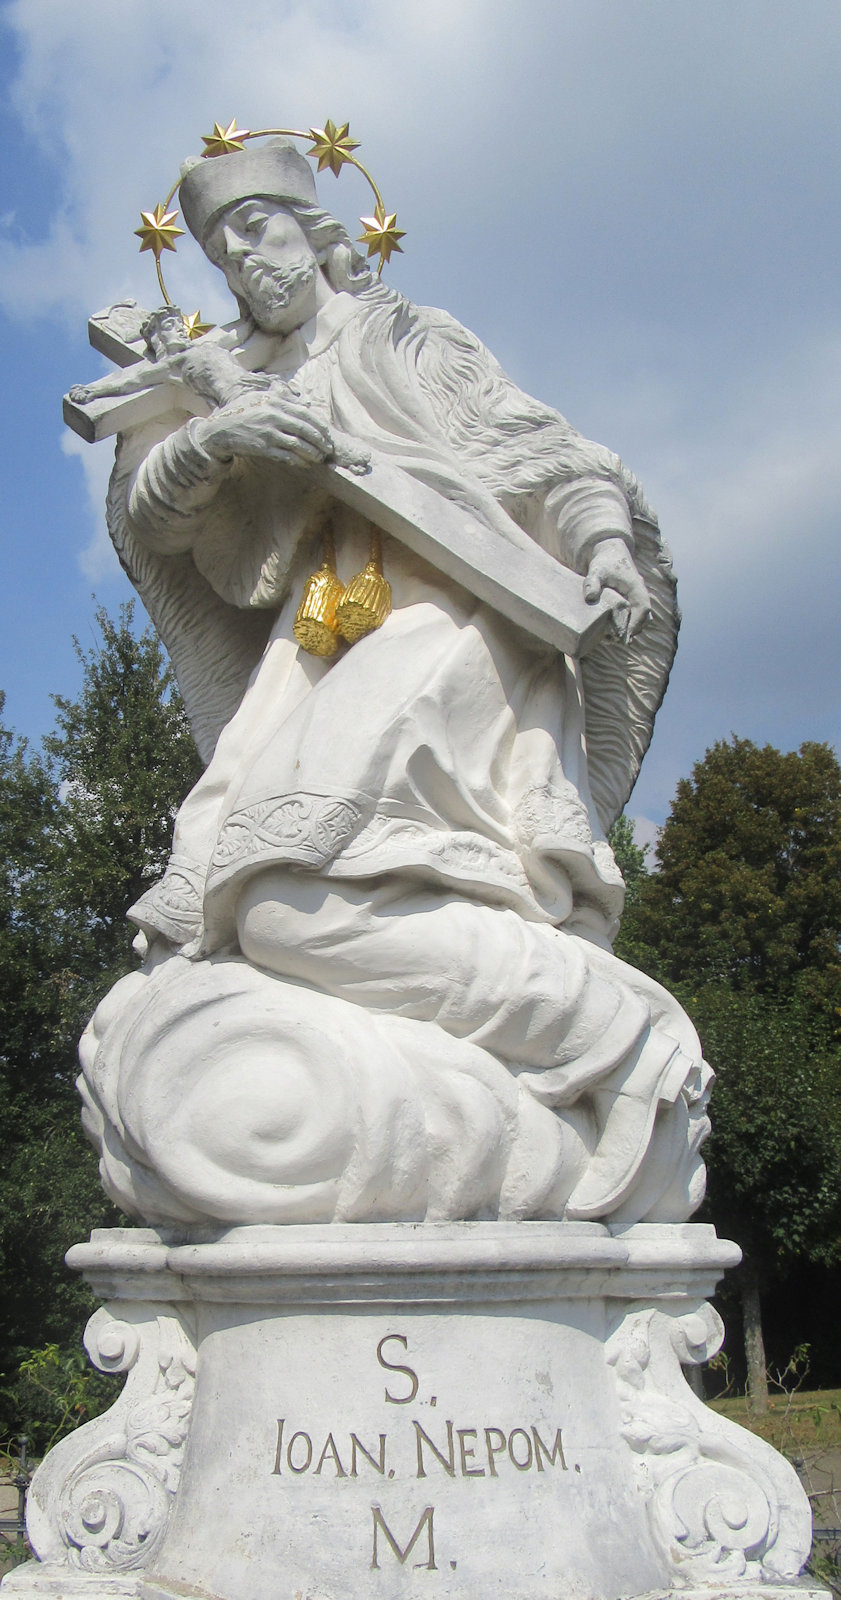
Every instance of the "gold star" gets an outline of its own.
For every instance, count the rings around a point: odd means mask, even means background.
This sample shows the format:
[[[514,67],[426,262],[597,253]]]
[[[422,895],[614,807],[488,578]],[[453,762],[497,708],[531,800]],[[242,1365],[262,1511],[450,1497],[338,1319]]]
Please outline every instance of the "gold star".
[[[406,236],[405,231],[396,228],[396,213],[386,214],[382,204],[378,202],[373,216],[359,218],[366,232],[357,240],[368,246],[368,257],[378,254],[380,258],[378,272],[382,270],[382,266],[389,261],[392,253],[402,253],[402,248],[398,241]]]
[[[200,309],[186,316],[182,315],[182,321],[191,340],[197,339],[206,333],[212,330],[215,325],[202,322],[200,316]]]
[[[244,149],[243,140],[249,137],[249,130],[237,129],[235,116],[225,129],[219,122],[215,122],[213,132],[210,136],[202,136],[202,141],[206,147],[203,153],[204,158],[212,157],[235,151],[240,151]]]
[[[176,237],[183,235],[184,231],[174,225],[179,211],[166,212],[163,205],[158,204],[153,212],[141,210],[142,227],[133,231],[142,241],[140,248],[141,253],[150,249],[158,262],[163,250],[175,251],[176,247],[174,241]]]
[[[314,142],[312,148],[306,152],[310,157],[317,157],[318,163],[317,170],[320,172],[329,166],[337,177],[343,165],[351,160],[351,152],[359,147],[359,142],[349,138],[349,122],[338,127],[328,118],[323,129],[310,128],[309,135]]]

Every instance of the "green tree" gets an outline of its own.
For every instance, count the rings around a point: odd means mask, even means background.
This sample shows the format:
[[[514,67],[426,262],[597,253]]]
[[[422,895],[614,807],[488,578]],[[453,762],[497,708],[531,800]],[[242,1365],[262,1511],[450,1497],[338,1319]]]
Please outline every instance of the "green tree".
[[[738,1276],[750,1392],[759,1410],[765,1407],[767,1394],[761,1302],[763,1292],[783,1292],[787,1274],[798,1261],[829,1267],[841,1260],[841,1052],[824,1012],[799,996],[784,1001],[710,985],[685,998],[717,1076],[712,1103],[712,1133],[705,1150],[708,1169],[707,1212],[722,1232],[736,1238],[745,1253]]]
[[[636,844],[633,821],[623,813],[619,816],[610,829],[608,838],[619,868],[625,881],[627,902],[635,898],[638,885],[647,874],[646,857],[649,851],[649,846]]]
[[[96,1178],[96,1163],[81,1134],[73,1088],[75,1062],[65,1018],[63,917],[54,893],[62,808],[59,786],[51,766],[5,728],[0,729],[0,1001],[4,1027],[0,1043],[0,1141],[4,1155],[0,1171],[0,1371],[8,1382],[22,1355],[56,1328],[63,1334],[82,1325],[91,1302],[86,1288],[60,1269],[62,1252],[83,1229],[110,1216]],[[0,1433],[19,1427],[12,1402],[0,1403]]]
[[[126,909],[163,873],[171,845],[173,823],[178,806],[202,769],[171,669],[152,630],[135,637],[132,605],[127,605],[115,623],[101,607],[95,615],[102,639],[87,653],[75,642],[83,674],[82,689],[75,701],[56,695],[57,730],[43,742],[64,797],[57,823],[61,842],[50,885],[58,905],[64,907],[68,1014],[74,1035],[106,988],[134,964],[130,945],[137,931],[126,920]]]
[[[649,845],[638,845],[635,839],[633,822],[623,813],[610,828],[608,838],[618,866],[624,878],[626,891],[623,916],[614,943],[615,953],[630,965],[650,970],[653,958],[649,950],[639,948],[634,928],[633,910],[648,874],[647,856],[650,850]]]
[[[712,1103],[713,1134],[706,1148],[709,1177],[708,1214],[744,1247],[745,1259],[739,1273],[750,1388],[759,1407],[767,1400],[759,1291],[782,1276],[794,1260],[831,1261],[841,1256],[841,1046],[838,1024],[841,1013],[841,768],[829,746],[810,743],[788,754],[735,738],[712,747],[679,789],[655,851],[657,870],[636,881],[617,949],[676,992],[693,1017],[718,1080]]]
[[[650,952],[664,981],[694,985],[715,982],[738,991],[782,998],[799,988],[831,1015],[841,1006],[841,769],[829,745],[806,742],[798,752],[786,753],[736,737],[714,745],[694,768],[691,778],[682,780],[656,849],[657,868],[636,897],[628,933]]]
[[[0,1000],[4,1027],[0,1040],[0,1060],[6,1092],[14,1095],[52,1078],[54,1038],[60,1026],[61,995],[53,976],[57,945],[48,880],[54,857],[55,824],[60,808],[59,790],[49,766],[0,724]],[[5,696],[0,696],[2,713]]]
[[[0,1371],[5,1388],[0,1399],[0,1433],[33,1426],[26,1410],[38,1397],[31,1375],[16,1376],[34,1346],[55,1345],[71,1357],[93,1304],[87,1288],[63,1267],[64,1252],[93,1226],[113,1224],[118,1216],[100,1189],[94,1153],[82,1136],[75,1088],[77,1039],[91,1011],[112,982],[135,963],[125,908],[164,869],[175,810],[201,769],[169,667],[152,632],[135,637],[130,607],[115,621],[98,611],[100,639],[92,650],[79,653],[84,679],[77,700],[57,699],[57,729],[35,756],[6,729],[0,729],[0,988],[4,1025],[0,1051],[0,1136],[4,1156],[0,1178]]]

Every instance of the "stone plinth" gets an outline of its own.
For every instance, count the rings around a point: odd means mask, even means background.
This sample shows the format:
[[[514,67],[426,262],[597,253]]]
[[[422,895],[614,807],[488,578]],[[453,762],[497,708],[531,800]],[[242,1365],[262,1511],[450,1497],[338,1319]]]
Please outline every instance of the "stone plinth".
[[[809,1505],[793,1471],[770,1447],[706,1409],[687,1385],[681,1367],[706,1359],[721,1340],[721,1323],[704,1300],[738,1252],[706,1226],[533,1223],[244,1227],[186,1240],[154,1230],[103,1230],[69,1256],[108,1304],[91,1319],[85,1342],[98,1367],[128,1372],[125,1390],[113,1409],[55,1447],[33,1480],[28,1514],[31,1541],[40,1559],[5,1579],[8,1594],[140,1595],[147,1600],[205,1596],[218,1600],[354,1600],[358,1597],[505,1600],[606,1600],[671,1592],[787,1594],[809,1552]]]

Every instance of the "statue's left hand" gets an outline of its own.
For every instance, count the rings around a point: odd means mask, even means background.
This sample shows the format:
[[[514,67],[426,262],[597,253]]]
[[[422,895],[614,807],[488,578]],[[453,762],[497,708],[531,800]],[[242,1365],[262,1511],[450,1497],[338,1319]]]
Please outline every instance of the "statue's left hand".
[[[328,428],[311,409],[298,400],[288,386],[273,385],[267,390],[252,390],[248,395],[217,409],[210,417],[193,424],[196,442],[219,461],[229,461],[236,456],[247,458],[262,457],[297,466],[304,466],[329,459],[333,453],[333,441]]]
[[[611,606],[613,624],[622,642],[629,642],[651,616],[651,600],[646,586],[623,539],[615,536],[601,540],[595,547],[584,582],[584,596],[588,602],[595,603],[606,589],[613,592]]]

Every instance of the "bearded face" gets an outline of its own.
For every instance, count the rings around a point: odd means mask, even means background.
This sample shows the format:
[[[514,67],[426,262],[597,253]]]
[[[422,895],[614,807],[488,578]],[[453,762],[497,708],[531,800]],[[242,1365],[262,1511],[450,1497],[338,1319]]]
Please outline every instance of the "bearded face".
[[[286,335],[311,318],[329,291],[307,238],[296,220],[277,202],[257,199],[245,201],[229,209],[216,221],[205,242],[206,254],[222,269],[233,293],[247,305],[257,325],[263,332]]]
[[[302,305],[308,302],[318,268],[314,258],[303,256],[297,261],[292,261],[285,267],[275,264],[269,256],[257,253],[246,258],[241,271],[242,293],[251,308],[258,326],[268,330],[276,328],[279,314],[284,314],[292,305]]]

